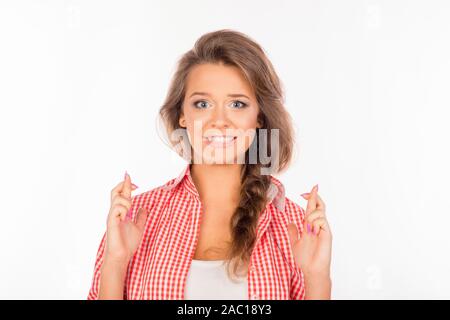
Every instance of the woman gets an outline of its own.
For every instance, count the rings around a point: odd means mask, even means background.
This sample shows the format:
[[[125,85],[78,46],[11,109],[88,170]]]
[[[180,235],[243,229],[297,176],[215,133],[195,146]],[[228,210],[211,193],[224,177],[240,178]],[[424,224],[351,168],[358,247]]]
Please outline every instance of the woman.
[[[203,35],[195,44],[194,48],[181,57],[160,114],[173,147],[189,163],[180,175],[161,186],[132,197],[131,192],[136,189],[128,174],[111,192],[111,206],[107,221],[107,229],[99,245],[92,283],[88,299],[330,299],[331,291],[330,265],[332,236],[325,214],[325,205],[319,195],[317,185],[308,193],[301,195],[308,200],[306,211],[285,196],[283,184],[270,174],[284,171],[291,161],[294,143],[293,129],[289,115],[283,105],[283,94],[280,81],[262,48],[246,35],[230,30],[220,30]],[[261,160],[261,154],[268,154],[270,149],[270,156]]]

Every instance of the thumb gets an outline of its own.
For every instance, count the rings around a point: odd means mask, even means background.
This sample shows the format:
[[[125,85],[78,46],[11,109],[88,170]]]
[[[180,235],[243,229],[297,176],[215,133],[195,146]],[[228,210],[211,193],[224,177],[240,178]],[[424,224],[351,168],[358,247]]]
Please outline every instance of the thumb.
[[[136,224],[139,229],[140,229],[144,228],[148,215],[148,213],[147,209],[140,207],[137,214],[137,219]]]
[[[131,198],[132,185],[130,176],[129,175],[127,172],[125,172],[124,181],[122,192],[122,196],[123,196],[127,198]]]
[[[294,245],[298,240],[298,230],[295,224],[294,223],[290,223],[288,226],[288,227],[289,238],[290,242],[292,248]]]

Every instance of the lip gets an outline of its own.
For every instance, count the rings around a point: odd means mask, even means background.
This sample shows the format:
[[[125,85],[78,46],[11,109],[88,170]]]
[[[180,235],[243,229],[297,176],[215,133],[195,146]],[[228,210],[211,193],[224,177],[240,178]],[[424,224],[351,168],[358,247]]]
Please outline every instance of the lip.
[[[215,148],[226,148],[234,144],[237,139],[237,136],[234,136],[232,140],[226,142],[214,141],[215,140],[209,141],[207,137],[203,137],[203,140],[206,145],[211,146]]]

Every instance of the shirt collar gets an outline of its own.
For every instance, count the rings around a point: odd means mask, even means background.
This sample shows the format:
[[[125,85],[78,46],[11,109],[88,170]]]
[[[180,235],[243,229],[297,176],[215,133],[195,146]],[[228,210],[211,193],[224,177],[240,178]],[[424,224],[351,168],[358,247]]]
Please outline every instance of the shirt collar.
[[[273,203],[279,210],[283,212],[285,207],[285,189],[282,183],[276,178],[270,175],[271,182],[267,193],[268,203]],[[178,176],[170,181],[165,185],[163,187],[164,190],[173,190],[183,181],[187,182],[185,184],[188,190],[196,196],[200,196],[199,195],[192,179],[189,162],[186,166]]]

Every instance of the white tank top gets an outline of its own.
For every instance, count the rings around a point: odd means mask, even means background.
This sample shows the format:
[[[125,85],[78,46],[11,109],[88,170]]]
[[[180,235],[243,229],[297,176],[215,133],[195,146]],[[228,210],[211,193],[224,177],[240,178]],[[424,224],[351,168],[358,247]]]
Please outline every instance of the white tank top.
[[[185,300],[247,300],[247,277],[242,277],[237,280],[232,281],[227,275],[225,265],[225,260],[197,260],[193,259],[191,263],[186,282],[185,291]],[[238,281],[237,283],[233,281]]]

